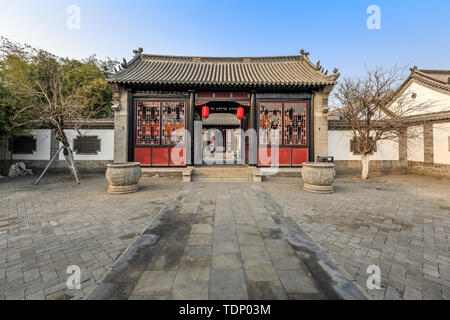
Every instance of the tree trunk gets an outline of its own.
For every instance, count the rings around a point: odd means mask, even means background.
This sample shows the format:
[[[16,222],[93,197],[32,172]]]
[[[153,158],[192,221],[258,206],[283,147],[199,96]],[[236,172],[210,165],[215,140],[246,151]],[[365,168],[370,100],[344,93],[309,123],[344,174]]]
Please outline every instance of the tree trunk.
[[[63,153],[69,168],[71,171],[71,173],[75,178],[77,182],[78,183],[79,183],[78,174],[77,168],[76,168],[74,160],[73,154],[70,148],[68,147],[69,148],[64,148]]]
[[[72,175],[74,176],[77,182],[78,184],[79,182],[78,176],[78,172],[75,165],[73,154],[70,148],[70,143],[69,145],[68,139],[64,131],[60,129],[59,134],[56,135],[59,139],[63,146],[63,152],[64,156]]]
[[[362,167],[362,171],[361,178],[362,180],[366,180],[368,178],[369,172],[369,166],[370,156],[369,154],[365,154],[361,156]]]

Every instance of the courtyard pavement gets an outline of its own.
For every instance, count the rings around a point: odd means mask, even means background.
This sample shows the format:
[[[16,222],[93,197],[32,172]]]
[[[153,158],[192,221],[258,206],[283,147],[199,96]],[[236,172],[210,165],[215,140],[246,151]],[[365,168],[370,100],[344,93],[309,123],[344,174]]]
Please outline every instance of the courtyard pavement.
[[[107,185],[104,175],[82,176],[82,184],[77,186],[71,177],[66,175],[47,175],[38,186],[34,186],[35,177],[26,177],[0,180],[0,299],[68,299],[85,297],[92,290],[96,283],[114,263],[121,254],[134,242],[153,220],[156,215],[181,187],[179,182],[170,180],[142,178],[143,187],[141,192],[125,196],[110,196],[106,193]],[[81,267],[81,290],[67,290],[66,283],[68,278],[67,269],[71,264]]]
[[[73,298],[108,299],[341,299],[364,298],[361,293],[376,299],[450,299],[450,180],[404,175],[380,177],[364,183],[352,177],[336,179],[336,194],[328,195],[309,194],[301,190],[302,182],[295,179],[262,183],[207,183],[199,182],[184,184],[176,180],[159,178],[142,178],[143,189],[139,193],[120,196],[107,196],[105,178],[100,175],[84,176],[80,186],[76,186],[68,176],[57,175],[46,178],[40,186],[34,186],[31,177],[0,180],[0,299],[69,299]],[[66,289],[68,265],[80,265],[82,277],[81,290]],[[381,290],[366,290],[367,270],[368,265],[378,265],[381,270]]]
[[[130,250],[119,261],[90,298],[95,300],[114,299],[238,300],[337,299],[346,298],[365,299],[364,295],[350,282],[346,280],[332,264],[292,220],[282,215],[282,210],[264,190],[261,185],[246,183],[192,183],[185,185],[183,189],[162,211],[154,222]],[[333,270],[328,273],[319,266],[323,263]]]

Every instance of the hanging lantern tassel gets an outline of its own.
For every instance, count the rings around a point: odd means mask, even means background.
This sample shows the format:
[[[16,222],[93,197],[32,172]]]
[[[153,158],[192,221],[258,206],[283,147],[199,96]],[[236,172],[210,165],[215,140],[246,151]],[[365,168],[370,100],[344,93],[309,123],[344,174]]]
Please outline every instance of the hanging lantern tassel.
[[[237,110],[237,118],[240,119],[244,119],[245,115],[245,109],[243,107],[239,107]]]
[[[205,106],[202,109],[202,118],[209,118],[209,107]]]

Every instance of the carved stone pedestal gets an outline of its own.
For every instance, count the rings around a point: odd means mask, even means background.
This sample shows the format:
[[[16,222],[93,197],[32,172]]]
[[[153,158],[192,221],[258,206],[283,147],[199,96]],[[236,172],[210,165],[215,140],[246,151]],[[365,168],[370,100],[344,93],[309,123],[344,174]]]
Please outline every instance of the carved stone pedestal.
[[[139,189],[139,181],[142,175],[141,164],[139,163],[125,163],[121,164],[109,164],[106,173],[106,178],[109,184],[108,194],[125,194],[137,192]]]
[[[302,175],[304,182],[304,190],[309,192],[316,193],[321,193],[325,194],[334,192],[333,183],[336,175],[335,168],[335,164],[329,163],[304,163],[302,170]]]

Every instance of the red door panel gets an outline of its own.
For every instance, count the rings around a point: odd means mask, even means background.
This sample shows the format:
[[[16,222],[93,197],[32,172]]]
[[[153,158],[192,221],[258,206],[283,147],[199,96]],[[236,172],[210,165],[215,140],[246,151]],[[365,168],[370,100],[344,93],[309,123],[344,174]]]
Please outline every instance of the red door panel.
[[[152,165],[155,166],[168,166],[169,164],[169,148],[153,148],[152,151]]]
[[[291,166],[291,148],[280,148],[279,151],[279,165],[282,166]]]
[[[264,148],[260,147],[258,150],[258,165],[261,166],[270,166],[271,164],[271,149],[269,148]]]
[[[135,151],[135,156],[134,158],[135,162],[139,162],[144,166],[150,166],[151,164],[151,149],[149,148],[136,148]]]
[[[293,166],[301,166],[303,163],[308,162],[308,149],[304,148],[294,148],[293,151]]]
[[[171,148],[170,151],[170,165],[173,166],[185,166],[186,164],[186,149],[184,148]]]

